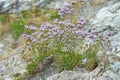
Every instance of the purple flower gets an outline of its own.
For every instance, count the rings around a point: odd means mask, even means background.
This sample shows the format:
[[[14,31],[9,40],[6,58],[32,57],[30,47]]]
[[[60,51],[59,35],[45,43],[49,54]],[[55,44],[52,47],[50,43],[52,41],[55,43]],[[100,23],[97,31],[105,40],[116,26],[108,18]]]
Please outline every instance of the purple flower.
[[[63,25],[64,27],[65,23],[66,22],[61,21],[60,20],[59,25]]]
[[[32,39],[32,42],[35,43],[39,40],[37,39]]]
[[[64,32],[64,30],[62,30],[61,29],[60,34],[63,34]]]
[[[83,65],[87,63],[88,59],[86,58],[85,57],[82,61],[82,63]]]
[[[36,30],[38,29],[34,26],[32,25],[28,27],[30,28],[28,29],[32,30]]]
[[[48,22],[46,22],[45,26],[46,24],[46,27],[52,27],[52,25]]]
[[[112,48],[108,48],[107,51],[108,53],[112,53],[113,49]]]
[[[77,27],[83,28],[85,26],[86,22],[84,21],[78,20],[76,24]]]
[[[76,27],[82,27],[82,25],[80,24],[76,24]]]
[[[88,33],[87,36],[91,39],[95,41],[99,40],[99,38],[96,34],[90,33]]]
[[[73,7],[72,3],[68,3],[66,4],[62,7],[61,7],[59,11],[59,15],[62,17],[66,15],[67,14],[68,14],[72,13],[73,9]]]
[[[109,39],[109,35],[108,34],[104,34],[103,36],[103,40],[107,41],[105,40]]]
[[[25,38],[27,37],[27,34],[22,34],[22,37]]]
[[[45,25],[41,25],[39,30],[44,30],[42,31],[46,30],[47,27]]]
[[[50,33],[49,38],[52,38],[55,37],[51,34]]]
[[[106,35],[110,36],[115,34],[117,33],[113,31],[109,31],[105,33],[107,34]]]
[[[74,27],[75,25],[70,21],[72,20],[68,20],[66,21],[65,21],[63,25],[67,27],[70,26]]]

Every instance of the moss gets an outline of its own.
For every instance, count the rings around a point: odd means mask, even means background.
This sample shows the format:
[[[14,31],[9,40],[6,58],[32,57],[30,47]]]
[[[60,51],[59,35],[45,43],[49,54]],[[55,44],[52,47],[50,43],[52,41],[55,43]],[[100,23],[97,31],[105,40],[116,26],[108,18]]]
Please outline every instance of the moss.
[[[17,39],[24,31],[24,26],[25,24],[23,20],[16,20],[18,21],[14,21],[11,26],[11,31],[13,38]]]
[[[36,7],[34,7],[31,12],[32,12],[32,14],[36,15],[41,12],[40,8]]]
[[[60,14],[59,16],[58,10],[54,10],[56,11],[52,11],[52,13],[50,15],[50,20],[58,18],[59,20],[60,18]]]
[[[0,16],[0,22],[3,24],[10,22],[10,18],[8,14],[6,13]]]
[[[50,16],[47,18],[50,20],[56,19],[56,18],[60,19],[60,16],[58,11],[60,10],[54,9],[45,9],[43,12],[43,14],[47,14],[45,15],[49,14]]]
[[[23,18],[26,18],[24,19],[31,17],[32,15],[33,14],[29,11],[24,11],[22,12],[21,13]]]
[[[50,11],[50,9],[46,8],[48,9],[44,9],[43,12],[45,14],[49,13]]]

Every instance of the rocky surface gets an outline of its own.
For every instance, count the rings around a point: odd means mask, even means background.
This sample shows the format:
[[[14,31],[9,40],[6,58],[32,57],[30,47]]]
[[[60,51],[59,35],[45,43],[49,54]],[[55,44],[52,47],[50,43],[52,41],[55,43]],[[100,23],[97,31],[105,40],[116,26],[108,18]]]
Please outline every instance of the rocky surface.
[[[60,73],[57,73],[54,69],[54,68],[49,67],[45,69],[43,73],[39,73],[31,78],[29,79],[32,80],[120,80],[120,44],[119,40],[120,34],[119,29],[120,31],[120,3],[117,3],[113,5],[114,2],[119,2],[119,0],[108,0],[111,2],[105,5],[109,7],[104,7],[97,12],[96,16],[95,16],[91,19],[90,20],[90,25],[95,26],[96,26],[97,30],[97,32],[101,34],[105,32],[106,31],[111,30],[116,32],[116,34],[111,36],[110,39],[114,49],[109,52],[99,51],[97,55],[98,63],[98,67],[92,71],[87,71],[84,69],[79,68],[72,71],[64,71]],[[19,75],[25,72],[26,65],[26,60],[23,60],[23,54],[25,53],[25,49],[23,44],[20,42],[22,42],[21,38],[19,41],[14,41],[14,40],[10,34],[7,34],[0,39],[0,80],[14,80],[14,77]],[[4,0],[0,0],[0,11],[8,11],[9,13],[13,12],[17,12],[25,10],[31,7],[31,2],[33,0],[17,0],[18,2],[20,1],[20,3],[14,6],[14,5],[16,2],[16,0]],[[39,2],[40,3],[36,2],[35,3],[34,5],[38,6],[39,5],[42,3],[43,6],[47,3],[43,0],[38,0]],[[24,1],[28,2],[23,4],[23,1]],[[16,8],[12,8],[16,6],[20,6]],[[60,7],[56,5],[58,4],[56,4],[55,3],[56,7]],[[53,5],[55,4],[53,3],[49,5]],[[82,1],[86,1],[88,0],[84,0]],[[103,2],[106,0],[102,0]],[[27,63],[29,60],[28,58]],[[28,80],[28,79],[29,78],[25,79]],[[29,7],[28,5],[29,2]],[[95,1],[97,0],[93,0]],[[59,4],[61,3],[57,3]],[[23,5],[21,5],[22,3]]]
[[[66,2],[68,0],[0,0],[0,13],[6,12],[9,13],[18,13],[22,11],[30,9],[34,7],[39,7],[37,8],[44,7],[51,7],[58,8]]]
[[[101,33],[105,33],[103,32],[110,30],[118,32],[114,35],[110,37],[111,42],[114,48],[114,49],[109,52],[99,51],[97,55],[98,63],[98,67],[94,70],[90,72],[89,72],[85,70],[80,69],[73,71],[64,71],[48,78],[47,80],[120,80],[120,45],[119,40],[120,34],[119,29],[120,31],[120,3],[116,3],[116,4],[108,6],[109,7],[105,7],[99,10],[95,17],[90,20],[90,24],[93,26],[96,26],[97,30],[97,32],[101,34]]]
[[[5,13],[3,12],[12,13],[18,13],[22,11],[30,9],[34,7],[39,7],[37,8],[44,7],[59,8],[68,1],[71,1],[69,0],[0,0],[0,13]],[[93,11],[95,14],[98,10],[99,9],[104,6],[107,6],[119,1],[120,0],[113,0],[115,1],[111,0],[80,0],[80,3],[78,3],[82,5],[82,8],[80,12],[83,13],[81,14],[85,16],[89,15],[93,15]]]
[[[120,27],[120,3],[117,3],[113,5],[108,7],[103,8],[96,14],[95,18],[91,19],[90,23],[94,26],[96,26],[98,32],[100,33],[104,32],[108,30],[111,30],[117,32],[117,34],[116,34],[111,37],[110,38],[111,42],[115,48],[116,48],[118,53],[115,54],[120,57],[120,52],[119,54],[120,48],[120,43],[119,42],[120,38],[119,40],[120,35],[120,31],[119,33]]]
[[[31,59],[31,57],[29,57],[35,55],[33,54],[28,50],[26,49],[24,44],[23,41],[22,37],[20,36],[18,40],[14,40],[11,34],[9,33],[7,33],[2,36],[0,36],[1,40],[0,38],[0,80],[14,80],[16,76],[17,77],[25,72],[26,72],[26,67],[29,62]],[[49,57],[44,60],[44,61],[39,63],[38,68],[36,68],[36,70],[34,74],[30,74],[29,76],[29,74],[23,79],[21,80],[45,80],[49,77],[52,76],[57,73],[56,67],[53,64],[53,58]]]
[[[55,65],[52,64],[56,64],[54,62],[54,60],[52,56],[47,57],[44,61],[43,59],[43,61],[38,63],[38,65],[34,71],[31,72],[33,73],[28,74],[23,78],[19,79],[22,80],[47,80],[48,77],[52,76],[57,73],[58,73],[58,72]]]
[[[26,64],[22,58],[22,54],[24,51],[25,50],[24,45],[21,44],[21,38],[20,41],[16,42],[12,37],[10,34],[3,34],[5,35],[1,37],[3,38],[0,40],[0,80],[14,80],[14,77],[17,73],[18,75],[21,74],[26,71],[25,69],[27,64]]]

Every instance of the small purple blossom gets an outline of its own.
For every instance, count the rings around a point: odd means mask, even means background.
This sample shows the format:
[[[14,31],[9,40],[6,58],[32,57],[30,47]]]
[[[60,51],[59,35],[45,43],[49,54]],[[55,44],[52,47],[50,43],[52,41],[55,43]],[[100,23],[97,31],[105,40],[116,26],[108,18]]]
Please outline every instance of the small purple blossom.
[[[28,29],[33,30],[37,30],[37,28],[35,26],[31,25],[31,27],[30,25]]]
[[[82,63],[83,65],[87,63],[88,59],[86,58],[85,57],[82,61]]]
[[[108,38],[109,40],[109,35],[107,34],[103,34],[103,38],[102,39],[106,41]]]
[[[68,3],[66,4],[62,7],[61,7],[59,11],[59,15],[62,17],[68,14],[71,14],[73,11],[73,7],[72,3]]]
[[[41,25],[39,30],[46,30],[47,28],[45,25]]]
[[[22,37],[25,38],[27,37],[27,34],[22,34]]]
[[[109,31],[105,33],[107,34],[106,35],[110,36],[115,34],[117,33],[113,31]]]
[[[39,40],[37,39],[32,39],[32,42],[35,43]]]
[[[59,21],[59,25],[63,25],[64,27],[65,23],[66,22],[61,21]]]
[[[48,22],[46,22],[45,26],[46,24],[46,27],[52,27],[52,25]]]
[[[95,41],[99,40],[99,38],[96,34],[90,33],[88,33],[87,36],[91,39]]]

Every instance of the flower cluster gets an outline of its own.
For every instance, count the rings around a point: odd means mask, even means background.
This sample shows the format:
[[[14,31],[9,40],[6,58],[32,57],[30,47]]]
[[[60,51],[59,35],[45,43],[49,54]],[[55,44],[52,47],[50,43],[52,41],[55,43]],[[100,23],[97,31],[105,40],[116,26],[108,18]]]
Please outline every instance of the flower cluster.
[[[68,49],[69,50],[73,50],[77,44],[78,44],[80,40],[84,40],[87,37],[93,40],[94,41],[99,41],[102,45],[103,46],[110,43],[108,43],[109,37],[110,36],[115,34],[115,32],[111,31],[109,31],[105,33],[102,35],[98,35],[97,30],[95,26],[91,27],[91,32],[89,32],[84,29],[86,24],[86,22],[85,18],[81,17],[77,20],[77,21],[73,23],[70,19],[62,21],[58,20],[59,19],[54,20],[54,23],[52,24],[48,22],[47,21],[44,25],[43,23],[40,27],[32,26],[33,25],[28,26],[25,26],[27,33],[22,35],[24,36],[23,37],[27,39],[29,47],[32,44],[42,45],[44,44],[48,47],[54,46],[54,45],[59,48],[62,43],[62,47],[60,48],[64,47]]]
[[[64,6],[60,8],[59,13],[60,16],[62,17],[68,14],[71,14],[73,11],[73,3],[77,3],[76,2],[75,0],[73,1],[70,3],[70,2],[65,4]]]
[[[84,17],[80,17],[79,19],[74,22],[70,19],[66,20],[61,20],[63,21],[56,19],[52,24],[48,22],[47,22],[43,24],[38,27],[32,25],[28,26],[27,25],[25,26],[26,32],[27,33],[23,34],[23,37],[26,38],[27,41],[29,46],[31,46],[33,44],[41,45],[41,44],[43,45],[44,44],[48,47],[54,46],[54,45],[58,47],[61,47],[61,48],[64,47],[66,47],[66,48],[71,50],[75,48],[75,47],[79,42],[80,40],[84,40],[86,37],[92,39],[94,41],[99,41],[102,45],[103,46],[107,45],[108,47],[109,43],[109,36],[113,35],[116,33],[112,31],[109,31],[103,34],[104,35],[99,35],[97,32],[96,26],[91,27],[91,31],[90,32],[85,30],[86,21]],[[71,1],[71,3],[68,3],[64,5],[64,6],[60,8],[59,13],[60,16],[62,17],[66,15],[67,14],[68,14],[72,13],[73,9],[73,3],[76,3],[76,0],[72,0],[74,1]],[[63,45],[62,46],[61,46],[59,45]]]
[[[38,29],[34,26],[33,25],[29,26],[25,25],[25,29],[34,30]]]
[[[100,42],[102,47],[110,52],[114,49],[112,48],[117,46],[113,45],[112,47],[109,41],[109,37],[112,35],[116,34],[116,32],[112,31],[106,31],[105,33],[101,34],[98,33],[97,30],[96,26],[90,27],[90,31],[87,31],[86,28],[86,21],[84,17],[80,17],[78,20],[78,18],[73,21],[72,19],[67,19],[69,18],[63,20],[63,19],[60,20],[56,19],[52,22],[46,22],[38,27],[37,26],[29,25],[30,26],[25,25],[25,30],[26,28],[25,34],[24,32],[23,36],[25,39],[27,44],[27,48],[29,48],[31,50],[36,50],[36,52],[45,53],[52,50],[56,50],[64,51],[75,52],[75,47],[76,49],[79,45],[80,42],[81,44],[84,39],[85,41],[85,38],[90,39],[94,42],[92,43],[99,42]],[[68,3],[64,5],[64,6],[60,8],[59,13],[60,16],[63,17],[68,14],[72,13],[73,9],[73,3],[76,3],[76,0],[74,0],[70,3]],[[89,57],[88,59],[87,57],[82,59],[82,65],[86,65],[89,61]],[[90,51],[92,51],[91,48]],[[82,48],[81,46],[80,48]],[[36,49],[33,49],[34,48]]]
[[[24,36],[23,37],[27,39],[28,42],[32,44],[32,43],[35,44],[45,44],[43,43],[47,44],[47,46],[57,45],[59,43],[67,47],[67,49],[69,44],[69,48],[71,47],[72,49],[73,45],[76,45],[77,44],[77,40],[82,39],[88,34],[86,31],[82,30],[84,27],[86,23],[85,19],[82,17],[75,23],[74,23],[69,19],[70,20],[60,21],[57,19],[55,20],[53,24],[49,23],[50,22],[47,22],[39,27],[34,26],[30,25],[31,26],[25,26],[26,30],[27,33],[22,35]],[[79,27],[78,25],[79,23]]]

